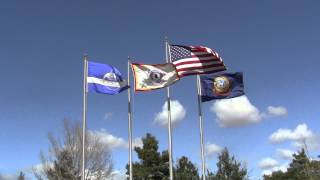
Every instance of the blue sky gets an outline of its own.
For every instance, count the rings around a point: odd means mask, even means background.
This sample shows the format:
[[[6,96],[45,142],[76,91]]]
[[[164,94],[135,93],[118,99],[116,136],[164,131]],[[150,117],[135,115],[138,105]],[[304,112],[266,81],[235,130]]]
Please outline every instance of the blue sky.
[[[127,55],[135,58],[137,62],[154,63],[165,62],[164,39],[166,35],[174,44],[204,45],[215,49],[222,57],[229,71],[243,71],[247,99],[243,98],[220,102],[203,103],[205,143],[229,148],[230,152],[247,164],[250,177],[255,178],[260,177],[263,172],[282,167],[289,161],[281,156],[282,149],[296,151],[301,140],[306,140],[310,148],[310,156],[315,157],[319,154],[319,102],[318,94],[320,90],[319,53],[320,48],[319,1],[314,0],[306,1],[289,0],[279,1],[211,1],[108,1],[13,1],[1,1],[0,11],[1,33],[0,50],[1,55],[0,68],[1,95],[0,100],[0,172],[4,174],[13,174],[39,163],[39,152],[48,148],[47,132],[52,132],[58,136],[62,129],[62,119],[67,118],[80,122],[82,111],[82,88],[83,54],[87,51],[91,60],[116,66],[122,73],[126,75]],[[120,145],[112,150],[115,169],[123,172],[127,159],[127,150],[122,144],[127,141],[127,92],[113,96],[89,94],[88,111],[88,129],[111,135]],[[187,77],[172,86],[172,99],[177,100],[185,112],[173,130],[173,152],[174,160],[184,154],[197,163],[200,163],[199,135],[197,113],[195,77]],[[160,150],[167,149],[167,130],[154,122],[156,114],[161,111],[166,97],[164,89],[146,93],[135,93],[133,98],[134,104],[133,136],[140,139],[147,132],[154,134],[160,142]],[[219,114],[240,122],[235,128],[233,120],[227,127],[221,127],[221,123],[225,123]],[[206,160],[210,169],[215,171],[216,154]],[[235,104],[240,108],[237,112],[222,107],[231,107]],[[267,163],[263,164],[263,159],[268,158]],[[112,115],[105,119],[106,114]]]

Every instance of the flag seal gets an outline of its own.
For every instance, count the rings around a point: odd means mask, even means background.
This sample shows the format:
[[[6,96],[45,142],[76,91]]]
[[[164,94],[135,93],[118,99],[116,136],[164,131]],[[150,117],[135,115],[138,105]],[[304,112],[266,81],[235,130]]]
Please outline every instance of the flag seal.
[[[224,96],[228,96],[230,94],[231,90],[231,84],[232,86],[230,79],[229,81],[228,77],[224,76],[219,76],[214,78],[213,86],[212,90],[215,95]]]

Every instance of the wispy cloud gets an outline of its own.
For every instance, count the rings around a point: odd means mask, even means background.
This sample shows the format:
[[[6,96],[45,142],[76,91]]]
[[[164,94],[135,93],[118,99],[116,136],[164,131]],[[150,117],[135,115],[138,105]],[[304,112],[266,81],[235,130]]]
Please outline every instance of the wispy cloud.
[[[114,113],[108,112],[107,111],[104,115],[104,119],[106,120],[110,120],[112,118],[113,114]]]
[[[183,120],[186,115],[186,110],[181,103],[177,100],[172,100],[170,104],[171,104],[171,121],[174,125]],[[162,107],[162,111],[157,113],[155,116],[154,122],[160,125],[165,126],[166,126],[168,122],[168,117],[167,108],[168,106],[166,101]]]
[[[210,110],[216,114],[218,124],[222,127],[233,127],[240,126],[257,123],[266,118],[275,117],[280,117],[288,114],[286,108],[279,106],[278,107],[270,106],[267,108],[267,112],[260,113],[260,110],[252,104],[246,96],[241,96],[235,98],[218,100],[214,102],[210,109]]]
[[[273,116],[281,117],[282,116],[287,116],[288,114],[287,109],[285,107],[281,106],[275,106],[277,107],[273,106],[269,106],[267,109],[267,111],[268,115]]]

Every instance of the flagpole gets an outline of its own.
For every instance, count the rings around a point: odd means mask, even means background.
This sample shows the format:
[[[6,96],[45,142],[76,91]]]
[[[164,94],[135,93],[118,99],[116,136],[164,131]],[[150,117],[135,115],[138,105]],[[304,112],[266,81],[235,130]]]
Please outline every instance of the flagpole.
[[[82,139],[82,178],[80,179],[85,180],[85,152],[86,134],[86,128],[87,104],[87,84],[88,66],[88,56],[86,53],[84,56],[84,66],[83,91],[83,115],[82,136],[83,134]]]
[[[204,180],[206,179],[205,174],[205,158],[204,151],[203,134],[203,126],[202,109],[202,105],[201,94],[202,96],[201,88],[200,75],[197,75],[197,87],[198,105],[198,112],[199,118],[200,136],[200,141],[201,151],[202,169],[202,180]]]
[[[129,87],[128,92],[128,123],[129,145],[129,180],[133,180],[132,169],[132,120],[131,103],[131,94],[130,77],[130,59],[128,56],[127,78],[127,82]]]
[[[168,86],[167,89],[167,103],[168,121],[168,132],[169,150],[169,166],[170,180],[173,180],[173,167],[172,144],[172,135],[171,118],[171,109],[170,92],[170,86]],[[166,50],[166,61],[167,63],[171,63],[170,51],[167,39],[167,37],[165,42]]]

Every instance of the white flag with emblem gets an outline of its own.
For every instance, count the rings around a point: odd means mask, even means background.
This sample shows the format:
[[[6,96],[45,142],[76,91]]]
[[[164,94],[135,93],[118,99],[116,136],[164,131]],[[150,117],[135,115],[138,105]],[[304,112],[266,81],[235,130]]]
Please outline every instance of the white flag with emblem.
[[[132,63],[132,68],[134,76],[135,82],[135,91],[145,91],[157,89],[169,86],[179,80],[179,78],[175,68],[173,64],[169,63],[163,64],[150,65],[146,64],[142,64]]]

